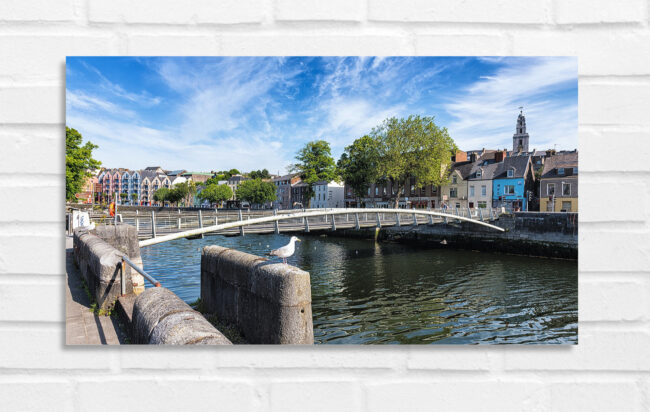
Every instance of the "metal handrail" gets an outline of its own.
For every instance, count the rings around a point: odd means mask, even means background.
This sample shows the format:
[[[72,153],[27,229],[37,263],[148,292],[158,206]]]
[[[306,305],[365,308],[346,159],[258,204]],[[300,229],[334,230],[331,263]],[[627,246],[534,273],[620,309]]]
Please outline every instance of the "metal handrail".
[[[156,287],[161,287],[161,284],[150,275],[140,268],[134,263],[126,256],[122,256],[122,261],[121,282],[121,289],[122,295],[126,295],[126,287],[125,278],[124,263],[126,263],[134,269],[152,284]]]

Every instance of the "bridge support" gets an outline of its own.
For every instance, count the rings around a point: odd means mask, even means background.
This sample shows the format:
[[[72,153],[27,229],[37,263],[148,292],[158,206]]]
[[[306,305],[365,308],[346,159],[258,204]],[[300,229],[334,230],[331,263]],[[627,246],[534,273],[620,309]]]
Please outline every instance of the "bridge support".
[[[245,235],[244,226],[240,226],[240,235],[243,236]],[[241,209],[238,210],[239,214],[239,221],[243,221],[243,218]]]
[[[335,217],[336,216],[332,215],[332,223],[331,227],[332,231],[336,231],[336,228]]]
[[[136,215],[135,220],[136,232],[139,232],[139,212],[136,208]]]
[[[414,226],[418,226],[417,217],[415,213],[413,215],[413,224]]]
[[[378,228],[381,228],[382,227],[380,218],[380,214],[378,213],[376,213],[377,225]]]
[[[460,216],[459,208],[457,206],[456,209],[456,216]],[[458,218],[457,221],[456,219],[457,223],[460,223],[460,221]]]
[[[395,213],[396,222],[396,226],[399,227],[401,226],[400,218],[399,213]]]
[[[429,215],[428,217],[429,225],[433,225],[434,224],[433,215]]]
[[[304,219],[304,231],[306,232],[310,232],[309,224],[308,222],[308,218],[306,217],[302,218]]]
[[[180,231],[181,227],[181,213],[179,208],[178,210],[178,216],[177,223],[177,227]]]
[[[467,207],[468,217],[468,218],[472,219],[471,210],[469,206]]]
[[[151,213],[152,237],[155,238],[156,238],[156,228],[155,217],[155,213],[153,210]]]
[[[214,225],[216,226],[218,223],[218,210],[219,209],[215,208],[215,212]]]
[[[276,220],[275,223],[275,233],[278,234],[280,233],[279,226],[279,221]],[[277,209],[274,209],[273,215],[276,216],[277,216]]]
[[[483,220],[482,208],[478,208],[478,214],[480,221],[484,221]]]
[[[359,214],[357,213],[355,213],[355,220],[356,226],[354,227],[358,230],[360,229]]]

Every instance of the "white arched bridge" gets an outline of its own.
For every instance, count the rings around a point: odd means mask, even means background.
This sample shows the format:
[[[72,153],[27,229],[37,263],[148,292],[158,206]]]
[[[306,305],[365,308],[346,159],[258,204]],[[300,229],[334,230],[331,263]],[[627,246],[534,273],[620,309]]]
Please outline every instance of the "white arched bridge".
[[[473,209],[438,211],[410,209],[359,208],[321,209],[282,211],[251,211],[217,212],[213,210],[166,212],[127,212],[120,215],[122,223],[133,224],[137,229],[141,240],[139,244],[142,247],[182,238],[194,238],[207,234],[242,235],[250,233],[308,232],[312,230],[331,230],[370,227],[375,227],[442,224],[456,222],[467,222],[503,232],[504,228],[488,223],[499,217],[495,209]],[[93,217],[96,222],[102,218]]]

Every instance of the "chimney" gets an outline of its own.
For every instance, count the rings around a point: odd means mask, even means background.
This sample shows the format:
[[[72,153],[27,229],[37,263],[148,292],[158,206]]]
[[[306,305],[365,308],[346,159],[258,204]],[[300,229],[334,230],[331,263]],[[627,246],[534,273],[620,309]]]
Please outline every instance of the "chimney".
[[[463,151],[458,150],[455,155],[454,157],[454,161],[456,162],[460,162],[467,161],[467,153]]]
[[[496,151],[495,154],[495,162],[498,163],[503,161],[507,155],[507,151],[505,150],[501,151]]]
[[[470,162],[474,163],[475,162],[477,161],[477,153],[471,153],[470,156]]]

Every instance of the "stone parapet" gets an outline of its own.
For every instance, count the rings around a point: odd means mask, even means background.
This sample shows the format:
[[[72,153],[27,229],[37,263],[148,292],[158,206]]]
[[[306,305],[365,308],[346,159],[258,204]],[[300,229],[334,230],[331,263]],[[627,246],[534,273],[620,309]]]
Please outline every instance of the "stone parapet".
[[[232,343],[198,312],[194,310],[171,291],[163,287],[149,288],[136,298],[133,307],[132,322],[132,335],[134,343],[145,344],[161,344],[184,345],[194,344],[211,345],[228,345]]]
[[[313,327],[311,307],[311,289],[309,273],[292,266],[284,264],[273,264],[263,258],[231,249],[215,246],[203,247],[201,263],[201,301],[205,311],[214,314],[222,321],[234,324],[249,343],[274,344],[313,344]]]

